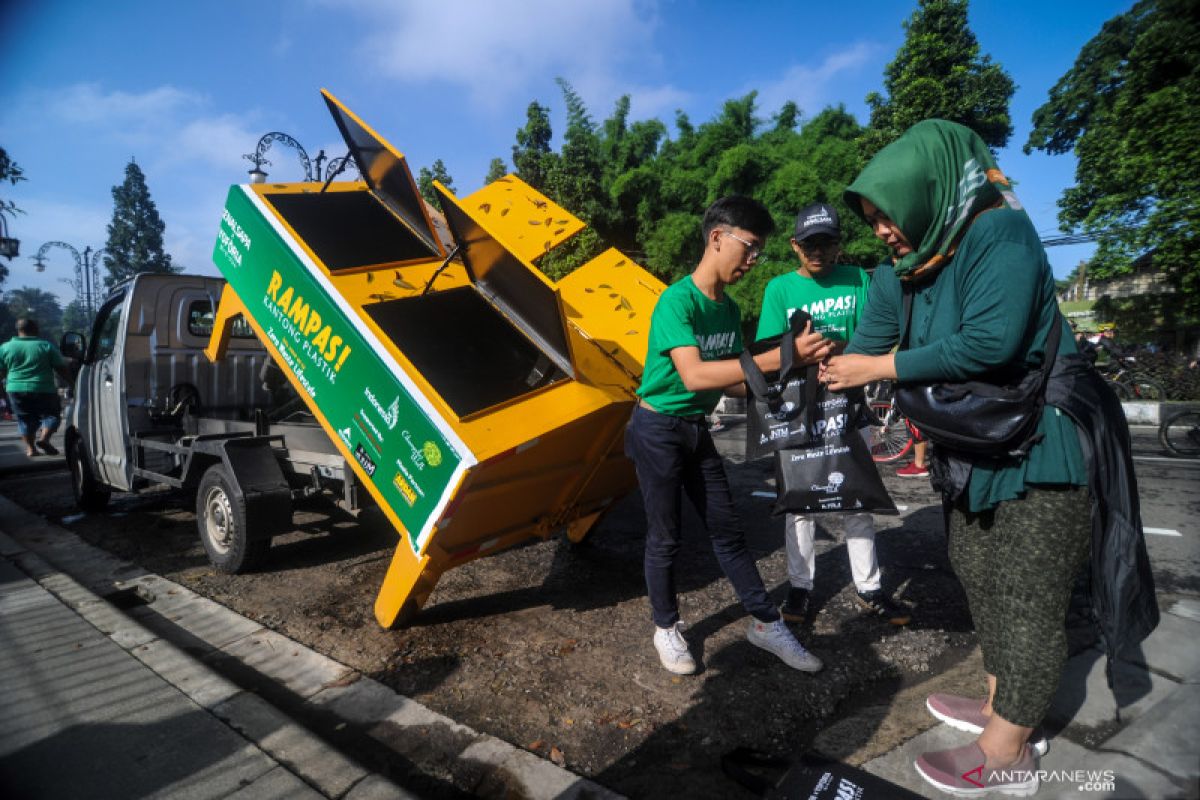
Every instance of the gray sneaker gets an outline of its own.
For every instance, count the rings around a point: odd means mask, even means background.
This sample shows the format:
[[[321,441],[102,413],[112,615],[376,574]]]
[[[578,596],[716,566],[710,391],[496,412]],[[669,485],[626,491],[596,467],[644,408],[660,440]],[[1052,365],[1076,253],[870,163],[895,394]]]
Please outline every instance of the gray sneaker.
[[[823,668],[822,662],[803,647],[791,632],[783,620],[779,619],[773,622],[766,623],[753,619],[747,633],[748,640],[753,644],[776,655],[789,666],[795,669],[808,672],[817,672]]]
[[[674,674],[686,675],[696,673],[697,665],[682,634],[683,623],[677,621],[674,626],[667,628],[656,628],[653,641],[663,667]]]

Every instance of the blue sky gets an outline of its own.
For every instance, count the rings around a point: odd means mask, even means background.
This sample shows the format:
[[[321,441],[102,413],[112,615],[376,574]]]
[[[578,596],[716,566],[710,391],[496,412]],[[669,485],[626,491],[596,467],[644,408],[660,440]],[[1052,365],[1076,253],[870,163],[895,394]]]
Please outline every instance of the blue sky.
[[[632,97],[632,119],[661,118],[672,132],[675,109],[685,110],[695,125],[713,118],[725,100],[758,89],[760,117],[769,118],[787,99],[795,100],[807,117],[840,102],[865,124],[867,93],[882,90],[883,71],[903,42],[903,23],[917,6],[915,0],[859,0],[849,3],[676,0],[255,0],[166,3],[141,0],[7,0],[0,4],[0,143],[24,170],[27,181],[0,191],[27,212],[9,223],[22,248],[4,289],[36,285],[72,299],[62,280],[74,266],[65,250],[51,250],[47,272],[36,274],[30,258],[46,240],[102,248],[112,211],[111,188],[122,181],[129,158],[136,157],[166,226],[166,250],[190,272],[215,273],[210,254],[228,185],[245,182],[250,163],[242,158],[266,131],[283,131],[297,139],[312,156],[345,152],[318,91],[326,87],[403,152],[414,172],[441,157],[462,195],[478,188],[493,156],[511,163],[511,147],[531,99],[551,107],[558,148],[564,113],[556,75],[571,82],[600,121],[623,93]],[[1055,201],[1073,181],[1074,156],[1023,155],[1032,114],[1103,22],[1129,9],[1133,0],[972,0],[968,19],[983,51],[1005,67],[1018,87],[1011,104],[1015,133],[999,159],[1040,231],[1050,235],[1057,227]],[[303,179],[295,153],[275,145],[267,171],[278,181]],[[1062,277],[1092,251],[1088,245],[1048,249],[1056,276]]]

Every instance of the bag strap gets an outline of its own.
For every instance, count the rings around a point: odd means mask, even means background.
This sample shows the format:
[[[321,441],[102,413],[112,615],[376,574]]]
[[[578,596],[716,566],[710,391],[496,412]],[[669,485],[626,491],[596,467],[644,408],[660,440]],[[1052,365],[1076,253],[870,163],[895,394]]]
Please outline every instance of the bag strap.
[[[812,318],[809,314],[801,309],[797,309],[791,316],[788,328],[780,335],[780,364],[778,375],[777,388],[773,388],[755,361],[750,348],[745,348],[738,358],[751,393],[756,397],[768,398],[778,394],[778,390],[784,386],[795,369],[795,337]]]

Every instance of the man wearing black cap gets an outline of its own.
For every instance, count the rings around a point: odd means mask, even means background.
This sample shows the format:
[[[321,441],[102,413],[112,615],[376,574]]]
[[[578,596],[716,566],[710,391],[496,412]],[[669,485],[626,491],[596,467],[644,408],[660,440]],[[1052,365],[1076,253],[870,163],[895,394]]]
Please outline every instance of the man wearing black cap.
[[[838,263],[840,248],[840,231],[837,211],[827,203],[816,203],[801,210],[796,220],[794,237],[789,241],[799,260],[799,269],[773,278],[766,287],[757,335],[761,339],[785,332],[793,311],[803,309],[813,317],[813,331],[833,341],[836,354],[844,349],[859,321],[868,293],[868,276],[861,267]],[[906,625],[910,618],[907,611],[897,606],[882,590],[875,544],[875,526],[870,513],[845,515],[845,537],[858,603],[866,609],[895,625]],[[815,520],[812,516],[788,513],[785,520],[785,533],[790,590],[781,612],[784,618],[793,621],[803,621],[815,573],[814,544]]]

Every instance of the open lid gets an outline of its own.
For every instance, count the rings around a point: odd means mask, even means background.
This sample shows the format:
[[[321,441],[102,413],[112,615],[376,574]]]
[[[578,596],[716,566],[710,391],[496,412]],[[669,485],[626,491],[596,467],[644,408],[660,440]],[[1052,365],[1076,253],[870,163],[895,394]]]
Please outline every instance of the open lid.
[[[569,376],[575,377],[560,295],[557,289],[534,267],[517,256],[491,233],[436,180],[433,184],[439,196],[448,227],[457,245],[457,254],[461,259],[472,283],[481,294],[527,336]]]
[[[327,91],[321,92],[336,123],[363,178],[372,194],[397,216],[405,226],[429,248],[431,254],[444,256],[445,252],[403,156]]]

